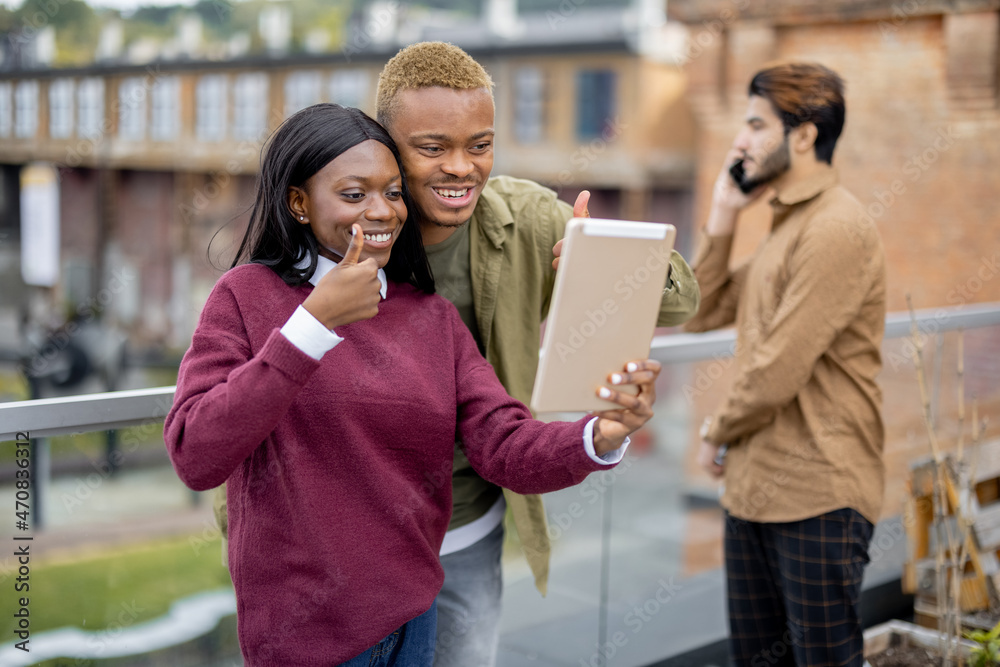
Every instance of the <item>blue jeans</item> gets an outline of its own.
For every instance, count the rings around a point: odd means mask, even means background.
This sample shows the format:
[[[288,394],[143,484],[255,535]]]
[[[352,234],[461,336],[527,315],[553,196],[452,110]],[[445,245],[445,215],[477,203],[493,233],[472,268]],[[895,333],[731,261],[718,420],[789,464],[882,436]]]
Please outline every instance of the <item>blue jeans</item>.
[[[341,664],[340,667],[427,667],[434,662],[434,643],[437,612],[435,601],[428,611],[409,621],[390,635],[357,656]]]
[[[502,522],[484,538],[465,549],[440,557],[446,580],[437,598],[439,616],[434,667],[491,667],[495,666],[498,649],[502,586],[501,557],[504,534]]]

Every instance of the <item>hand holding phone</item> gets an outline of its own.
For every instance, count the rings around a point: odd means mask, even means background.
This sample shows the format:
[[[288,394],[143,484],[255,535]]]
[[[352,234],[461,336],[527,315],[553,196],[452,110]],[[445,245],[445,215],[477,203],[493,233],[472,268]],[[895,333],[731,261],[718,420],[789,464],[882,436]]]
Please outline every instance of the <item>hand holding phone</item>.
[[[749,194],[755,190],[757,185],[747,179],[744,168],[744,158],[739,158],[729,168],[729,174],[735,184],[743,194]]]
[[[733,162],[729,168],[729,174],[737,186],[742,186],[745,174],[744,169],[744,160],[741,158]]]

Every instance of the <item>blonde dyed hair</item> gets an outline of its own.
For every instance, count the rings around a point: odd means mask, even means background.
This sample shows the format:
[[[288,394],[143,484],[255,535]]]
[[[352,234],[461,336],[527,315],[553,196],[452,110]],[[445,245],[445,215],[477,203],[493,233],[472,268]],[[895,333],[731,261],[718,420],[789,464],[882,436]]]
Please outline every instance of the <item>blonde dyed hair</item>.
[[[462,49],[452,44],[443,42],[420,42],[406,47],[398,52],[384,67],[379,77],[376,98],[376,116],[379,123],[388,128],[396,107],[398,93],[402,90],[432,87],[442,87],[460,90],[486,88],[492,99],[493,81],[485,69]]]

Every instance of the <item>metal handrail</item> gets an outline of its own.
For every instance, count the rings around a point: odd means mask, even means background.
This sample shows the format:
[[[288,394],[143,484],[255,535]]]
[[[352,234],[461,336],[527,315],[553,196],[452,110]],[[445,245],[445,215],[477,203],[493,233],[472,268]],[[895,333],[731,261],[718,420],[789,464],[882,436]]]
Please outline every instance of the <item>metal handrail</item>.
[[[0,441],[15,440],[19,432],[29,432],[32,438],[99,430],[110,430],[162,421],[171,407],[175,386],[137,390],[119,391],[5,403],[0,403]],[[730,329],[696,334],[681,333],[654,337],[651,347],[651,356],[664,364],[694,362],[722,358],[732,355],[735,342],[735,331]],[[915,312],[917,324],[923,334],[932,335],[946,331],[977,328],[1000,325],[1000,302],[964,306],[926,309]],[[886,317],[885,339],[904,337],[910,334],[911,321],[908,312],[896,312]]]

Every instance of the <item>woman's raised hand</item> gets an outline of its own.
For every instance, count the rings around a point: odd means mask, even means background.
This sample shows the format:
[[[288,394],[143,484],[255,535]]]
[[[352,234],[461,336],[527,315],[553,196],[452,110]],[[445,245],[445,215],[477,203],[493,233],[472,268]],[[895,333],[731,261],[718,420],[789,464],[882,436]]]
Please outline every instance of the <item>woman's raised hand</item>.
[[[374,317],[377,313],[381,297],[377,263],[372,257],[359,261],[364,245],[364,239],[361,226],[356,224],[352,226],[353,235],[344,258],[323,277],[303,303],[303,307],[329,329]]]

